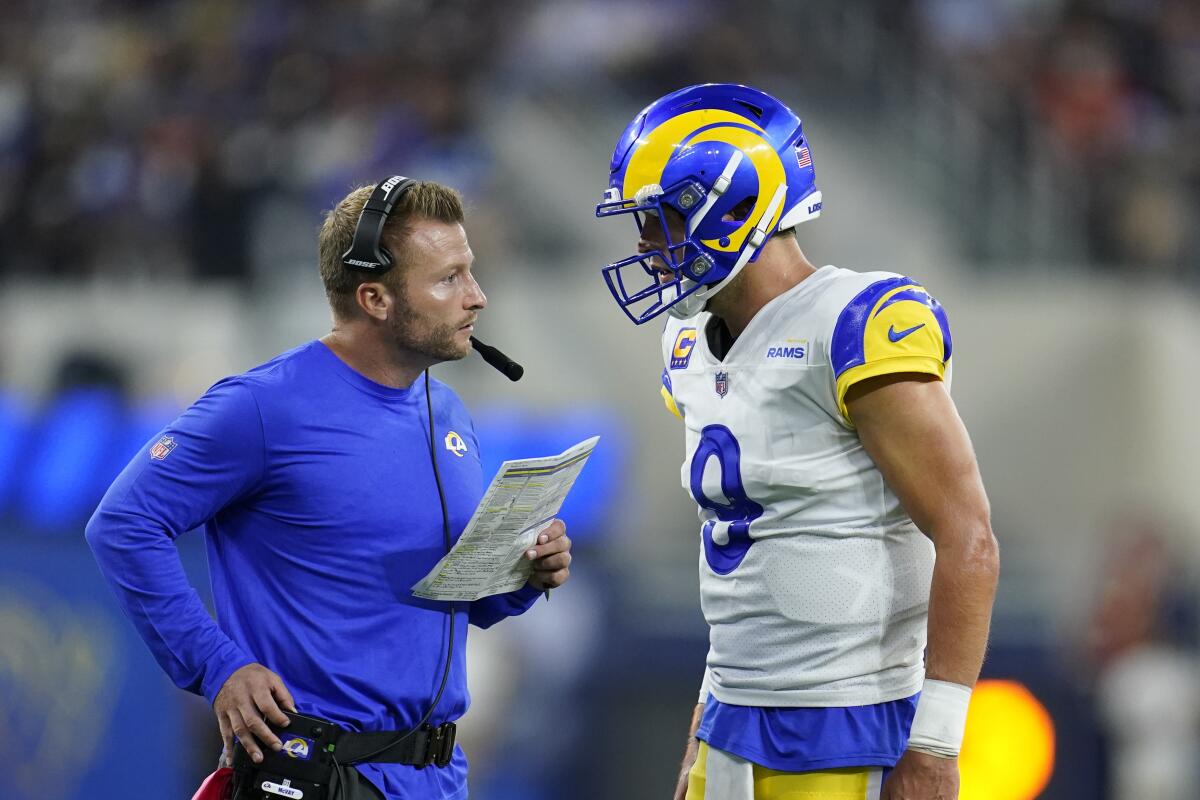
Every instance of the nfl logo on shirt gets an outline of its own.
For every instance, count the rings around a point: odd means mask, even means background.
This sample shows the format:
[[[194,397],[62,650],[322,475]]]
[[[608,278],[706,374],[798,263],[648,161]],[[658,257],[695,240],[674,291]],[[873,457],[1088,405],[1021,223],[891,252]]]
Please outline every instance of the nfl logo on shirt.
[[[153,460],[163,460],[176,448],[177,444],[175,440],[169,436],[162,436],[150,449],[150,455]]]
[[[723,398],[728,393],[728,373],[723,371],[721,372],[717,372],[715,376],[715,390],[717,395]]]

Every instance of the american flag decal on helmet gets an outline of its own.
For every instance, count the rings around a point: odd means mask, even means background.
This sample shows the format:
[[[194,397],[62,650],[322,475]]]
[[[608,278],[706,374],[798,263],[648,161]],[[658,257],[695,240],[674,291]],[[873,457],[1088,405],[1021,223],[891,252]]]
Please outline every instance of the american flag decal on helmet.
[[[796,153],[799,167],[804,168],[812,166],[812,163],[809,149],[806,145],[802,144],[797,147]]]
[[[162,436],[150,449],[150,457],[155,460],[163,460],[176,448],[177,444],[175,440],[169,436]]]

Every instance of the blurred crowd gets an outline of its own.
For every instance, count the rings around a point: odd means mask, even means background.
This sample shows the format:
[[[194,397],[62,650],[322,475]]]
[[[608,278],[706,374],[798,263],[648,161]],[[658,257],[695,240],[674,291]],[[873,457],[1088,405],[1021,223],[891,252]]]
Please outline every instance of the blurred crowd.
[[[252,278],[255,238],[269,236],[271,217],[295,205],[314,216],[360,178],[416,161],[467,189],[487,178],[487,154],[474,144],[468,110],[477,80],[486,73],[495,42],[497,4],[444,0],[421,2],[172,2],[91,0],[86,2],[12,0],[0,10],[0,272],[54,277],[100,274]]]
[[[932,86],[952,115],[971,117],[969,150],[951,172],[948,207],[974,211],[961,225],[965,254],[976,260],[1059,259],[1153,268],[1175,277],[1198,273],[1200,197],[1200,5],[1189,0],[926,0],[787,3],[769,0],[735,4],[665,2],[488,3],[475,0],[326,0],[302,4],[130,0],[12,1],[0,8],[0,275],[178,275],[251,281],[278,244],[353,184],[404,165],[488,198],[494,160],[480,132],[486,99],[550,84],[588,106],[612,101],[601,87],[618,86],[641,101],[686,81],[754,77],[811,86],[817,78],[853,102],[852,61],[873,63],[873,92],[903,74],[915,85]],[[948,128],[944,117],[897,92],[908,125]],[[1006,186],[1026,215],[996,207]],[[1046,237],[1031,239],[1024,230],[1051,216]],[[945,142],[933,136],[929,156],[945,158]],[[829,26],[833,18],[857,24],[839,32]],[[749,18],[772,21],[768,27],[741,24]]]
[[[1093,697],[1106,744],[1110,800],[1137,800],[1148,797],[1164,800],[1185,800],[1195,796],[1195,786],[1200,777],[1200,685],[1196,681],[1198,658],[1197,594],[1186,554],[1167,533],[1168,525],[1149,514],[1128,514],[1113,520],[1112,529],[1099,537],[1105,554],[1095,583],[1089,623],[1084,630],[1082,658],[1077,673]]]
[[[1072,208],[1081,228],[1082,258],[1101,265],[1156,269],[1169,276],[1195,279],[1200,273],[1200,236],[1196,222],[1200,217],[1200,5],[1192,0],[915,0],[911,3],[914,53],[924,69],[942,74],[949,89],[983,124],[984,148],[1010,159],[1011,171],[1037,170],[1027,183],[1032,192],[1041,181],[1056,204]]]

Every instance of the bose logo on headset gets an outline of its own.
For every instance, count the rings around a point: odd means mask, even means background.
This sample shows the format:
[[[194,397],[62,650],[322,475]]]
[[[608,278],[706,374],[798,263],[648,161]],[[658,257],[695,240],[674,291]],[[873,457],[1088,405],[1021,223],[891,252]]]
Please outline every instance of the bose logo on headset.
[[[379,186],[379,190],[385,195],[389,192],[401,181],[405,179],[404,176],[397,175],[390,178]]]
[[[344,263],[351,265],[368,268],[374,268],[380,266],[379,262],[369,261],[364,261],[357,259],[345,259]]]

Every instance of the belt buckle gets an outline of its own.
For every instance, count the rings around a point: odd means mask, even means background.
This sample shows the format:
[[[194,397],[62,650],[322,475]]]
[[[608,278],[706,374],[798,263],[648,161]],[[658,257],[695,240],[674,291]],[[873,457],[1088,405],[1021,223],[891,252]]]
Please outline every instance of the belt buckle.
[[[421,727],[420,733],[424,735],[424,751],[417,759],[417,768],[422,769],[435,763],[440,752],[440,748],[442,733],[440,726],[436,728],[427,723]]]
[[[456,736],[456,725],[450,722],[434,727],[427,723],[418,731],[414,744],[414,765],[418,770],[433,765],[440,767],[446,767],[452,761]]]
[[[440,768],[447,766],[452,760],[456,735],[456,725],[451,722],[447,722],[434,728],[430,728],[428,732],[427,747],[423,762],[423,766],[435,765]]]

